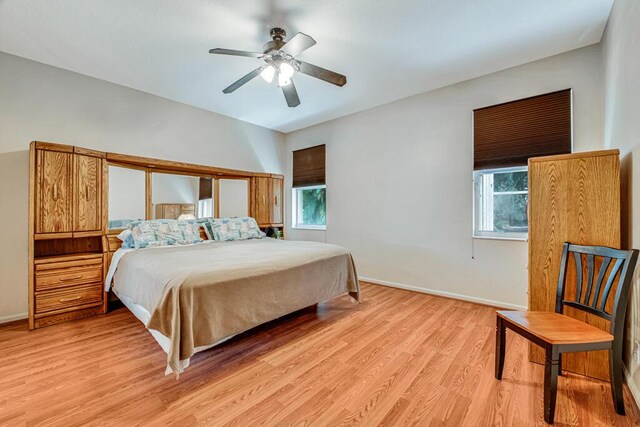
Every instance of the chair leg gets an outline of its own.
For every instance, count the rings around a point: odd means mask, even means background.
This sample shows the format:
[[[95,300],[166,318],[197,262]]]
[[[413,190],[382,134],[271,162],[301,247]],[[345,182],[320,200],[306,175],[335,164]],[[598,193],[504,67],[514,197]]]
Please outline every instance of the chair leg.
[[[613,347],[609,352],[610,376],[613,402],[616,412],[621,415],[625,415],[625,409],[624,404],[622,383],[623,379],[622,372],[623,372],[622,363],[622,347],[621,343],[614,342]]]
[[[501,381],[503,372],[505,356],[506,336],[506,331],[504,321],[500,316],[496,316],[497,320],[496,329],[496,341],[495,364],[495,378]]]
[[[544,387],[544,418],[546,423],[553,424],[554,420],[556,402],[557,392],[557,380],[559,369],[559,361],[560,355],[556,346],[548,346],[546,349]]]
[[[564,375],[562,373],[562,354],[560,353],[558,357],[558,375],[560,376]]]

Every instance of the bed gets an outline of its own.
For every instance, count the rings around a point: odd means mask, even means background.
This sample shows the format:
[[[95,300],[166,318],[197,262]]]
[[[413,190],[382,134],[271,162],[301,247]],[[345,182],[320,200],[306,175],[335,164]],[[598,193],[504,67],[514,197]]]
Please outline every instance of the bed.
[[[107,291],[112,290],[137,318],[142,321],[167,354],[167,373],[180,374],[186,369],[193,354],[216,345],[238,334],[261,324],[309,306],[346,294],[360,302],[360,288],[350,252],[339,246],[325,243],[290,241],[263,238],[223,242],[208,241],[200,244],[139,249],[118,249],[113,255],[105,286]]]

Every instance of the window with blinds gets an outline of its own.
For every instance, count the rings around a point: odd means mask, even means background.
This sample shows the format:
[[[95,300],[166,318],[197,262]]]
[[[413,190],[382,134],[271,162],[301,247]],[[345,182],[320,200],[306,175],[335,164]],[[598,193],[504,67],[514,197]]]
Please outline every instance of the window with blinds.
[[[326,229],[326,179],[325,175],[326,163],[326,154],[325,145],[321,145],[293,151],[292,206],[293,228],[316,229],[322,230]]]
[[[571,88],[555,92],[474,110],[474,236],[513,239],[526,239],[528,231],[527,207],[528,199],[528,176],[527,167],[528,159],[532,157],[570,153],[572,149],[572,111]]]
[[[325,148],[325,144],[304,149],[293,151],[293,172],[292,187],[301,187],[317,185],[325,185],[325,159],[326,155]]]
[[[474,110],[474,170],[504,167],[526,166],[529,157],[571,153],[572,149],[572,123],[571,88],[551,93]]]

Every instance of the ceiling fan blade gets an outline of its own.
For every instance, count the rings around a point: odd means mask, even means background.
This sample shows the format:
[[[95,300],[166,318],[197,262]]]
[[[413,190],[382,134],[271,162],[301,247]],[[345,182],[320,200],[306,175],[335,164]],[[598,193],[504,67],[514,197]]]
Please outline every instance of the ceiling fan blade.
[[[225,94],[231,93],[251,80],[256,77],[260,74],[262,70],[262,66],[255,69],[238,80],[223,90]]]
[[[297,33],[288,41],[286,43],[280,50],[294,57],[317,43],[312,37],[303,33]]]
[[[214,54],[218,54],[238,56],[253,57],[258,58],[262,56],[264,54],[260,53],[252,52],[236,50],[217,48],[213,49],[209,49],[209,53]]]
[[[300,104],[300,100],[296,89],[293,80],[290,80],[290,83],[285,86],[281,87],[287,103],[288,107],[295,107]]]
[[[342,75],[315,65],[307,63],[303,61],[299,61],[299,70],[300,72],[308,75],[325,81],[338,86],[343,86],[346,84],[347,80],[346,76]]]

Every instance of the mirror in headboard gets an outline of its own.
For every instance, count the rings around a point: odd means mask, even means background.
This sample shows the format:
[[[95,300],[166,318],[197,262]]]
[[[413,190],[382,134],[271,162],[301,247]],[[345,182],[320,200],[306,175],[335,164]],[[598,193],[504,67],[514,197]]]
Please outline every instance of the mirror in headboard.
[[[109,178],[108,189],[108,229],[121,229],[126,228],[131,221],[145,219],[146,206],[145,171],[138,169],[113,165],[109,165],[108,174]]]
[[[250,191],[249,188],[249,179],[218,179],[219,197],[219,210],[218,217],[248,216],[250,207],[249,198]]]
[[[154,172],[152,175],[152,207],[153,219],[191,219],[195,218],[199,195],[199,177],[166,173],[158,173]]]

